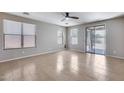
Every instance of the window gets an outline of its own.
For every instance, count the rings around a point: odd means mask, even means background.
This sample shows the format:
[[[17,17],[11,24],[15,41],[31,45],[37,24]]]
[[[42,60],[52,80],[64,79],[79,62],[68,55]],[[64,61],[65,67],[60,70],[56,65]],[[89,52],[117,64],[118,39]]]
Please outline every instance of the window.
[[[24,48],[31,47],[35,47],[36,45],[36,44],[35,40],[36,42],[35,38],[36,40],[35,36],[36,38],[35,31],[35,25],[31,24],[23,23],[23,46]]]
[[[58,44],[63,44],[63,33],[60,29],[57,34],[58,39],[56,40],[58,40]]]
[[[21,48],[21,24],[22,23],[13,21],[5,20],[4,21],[4,39],[5,43],[4,41],[4,47],[5,49],[14,48]]]
[[[74,45],[78,44],[78,29],[72,29],[71,32],[71,44]]]
[[[4,49],[9,49],[20,48],[35,47],[36,45],[36,41],[35,43],[36,39],[35,30],[35,25],[31,24],[24,23],[7,20],[5,20],[3,21],[4,27]]]

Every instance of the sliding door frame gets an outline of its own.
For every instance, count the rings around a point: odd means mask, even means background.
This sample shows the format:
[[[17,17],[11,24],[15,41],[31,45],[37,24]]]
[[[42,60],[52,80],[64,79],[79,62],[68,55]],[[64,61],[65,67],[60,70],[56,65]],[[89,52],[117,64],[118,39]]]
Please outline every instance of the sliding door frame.
[[[95,34],[95,27],[102,26],[104,26],[105,30],[105,34],[107,33],[106,26],[106,24],[99,24],[101,25],[88,26],[85,28],[85,53],[97,54],[94,49],[94,53],[92,52],[88,52],[87,49],[87,37],[88,33],[87,35],[87,29],[91,27],[93,27],[94,28],[94,32]],[[107,43],[106,38],[108,36],[105,35],[105,54],[103,55],[106,55],[106,41]],[[95,36],[94,39],[95,41]],[[95,48],[95,45],[94,46]]]

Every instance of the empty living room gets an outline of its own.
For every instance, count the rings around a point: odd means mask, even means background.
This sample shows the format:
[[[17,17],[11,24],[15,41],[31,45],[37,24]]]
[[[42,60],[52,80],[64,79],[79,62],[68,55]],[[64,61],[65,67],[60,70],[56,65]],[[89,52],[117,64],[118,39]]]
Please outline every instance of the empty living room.
[[[124,81],[124,75],[124,45],[124,12],[1,12],[0,15],[0,80],[3,81],[99,81],[97,80],[104,81]]]
[[[1,0],[0,3],[0,93],[124,93],[124,0]]]

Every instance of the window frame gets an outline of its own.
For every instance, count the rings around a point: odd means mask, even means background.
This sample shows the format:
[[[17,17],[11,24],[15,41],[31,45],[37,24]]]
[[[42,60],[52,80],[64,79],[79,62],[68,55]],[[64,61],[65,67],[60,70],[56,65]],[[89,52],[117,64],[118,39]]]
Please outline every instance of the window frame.
[[[63,31],[62,30],[58,30],[57,33],[57,44],[59,45],[63,45],[64,41],[63,39],[64,39]],[[58,42],[59,38],[61,38],[62,42],[61,44],[59,43]],[[61,36],[58,36],[58,33],[61,32]]]
[[[74,45],[78,45],[78,31],[80,30],[76,29],[71,29],[71,34],[70,32],[71,35],[71,44]],[[75,39],[76,38],[77,39],[77,43],[75,44],[72,42],[74,38]],[[76,36],[73,36],[72,34],[74,30],[76,32]]]
[[[22,47],[23,49],[28,48],[36,48],[37,47],[36,40],[36,34],[34,35],[22,35],[22,39],[23,37],[22,42]],[[34,43],[35,41],[35,46],[33,47],[24,47],[24,36],[34,36],[35,40]]]
[[[27,48],[36,48],[37,47],[36,40],[37,39],[36,36],[36,30],[35,28],[35,32],[34,35],[24,35],[23,33],[24,33],[23,29],[23,25],[26,24],[31,24],[29,23],[22,23],[22,49],[23,47],[24,49]],[[34,43],[35,41],[35,46],[33,47],[24,47],[24,36],[34,36],[35,40]],[[34,25],[33,23],[32,25]],[[36,28],[36,26],[34,27]]]
[[[5,19],[3,20],[3,40],[2,41],[3,41],[3,50],[13,50],[14,49],[36,48],[37,47],[36,40],[37,38],[36,38],[36,31],[35,31],[35,34],[34,35],[23,35],[23,22],[20,22],[21,23],[21,34],[5,34],[5,32],[4,32],[4,20],[13,21],[13,22],[18,22],[18,21],[14,21],[14,20],[8,20],[8,19]],[[20,48],[5,48],[5,37],[6,35],[15,35],[15,36],[20,36],[21,37],[21,40],[20,39],[21,47]],[[35,41],[34,41],[35,42],[35,46],[34,47],[24,47],[24,36],[34,36],[35,37]],[[26,23],[26,24],[30,24],[30,23]],[[35,24],[32,24],[32,25],[35,25]],[[36,29],[35,29],[36,30]]]
[[[7,50],[16,49],[22,49],[22,39],[22,35],[18,34],[3,34],[3,50]],[[21,38],[20,42],[21,40],[20,44],[21,42],[21,47],[19,48],[5,48],[5,37],[6,35],[19,36],[21,37]]]

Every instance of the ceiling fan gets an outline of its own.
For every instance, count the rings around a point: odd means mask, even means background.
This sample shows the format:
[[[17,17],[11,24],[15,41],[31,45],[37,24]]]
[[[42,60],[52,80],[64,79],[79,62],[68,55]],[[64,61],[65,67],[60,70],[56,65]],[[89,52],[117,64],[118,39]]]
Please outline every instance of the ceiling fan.
[[[23,12],[24,15],[30,15],[30,13],[28,12]]]
[[[79,19],[79,17],[73,16],[69,16],[69,13],[67,11],[65,14],[65,18],[60,21],[64,21],[70,19]]]

